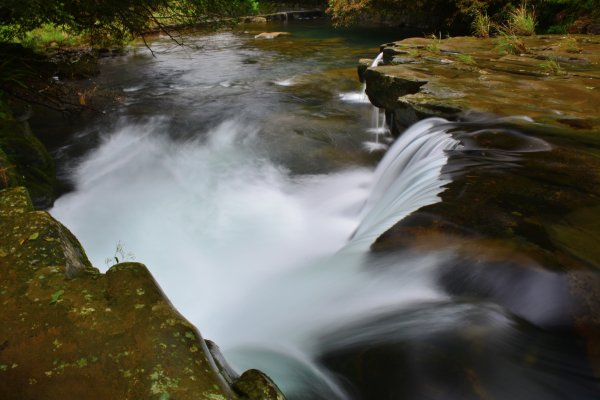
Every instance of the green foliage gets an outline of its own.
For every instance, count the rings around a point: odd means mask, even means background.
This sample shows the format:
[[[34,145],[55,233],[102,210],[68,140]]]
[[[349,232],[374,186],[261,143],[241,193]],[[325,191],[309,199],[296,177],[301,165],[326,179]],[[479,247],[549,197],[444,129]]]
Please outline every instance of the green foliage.
[[[564,51],[568,53],[579,53],[583,52],[579,45],[576,38],[568,35],[564,37],[563,37],[558,44],[558,49],[562,51]]]
[[[499,36],[496,38],[498,50],[504,53],[512,54],[517,55],[527,53],[526,47],[521,39],[516,35],[502,31],[501,30]]]
[[[537,23],[534,9],[529,10],[526,4],[522,4],[511,10],[508,15],[508,20],[505,29],[511,34],[519,36],[530,36],[535,34],[535,28]]]
[[[476,63],[474,59],[471,55],[465,54],[458,54],[457,57],[458,61],[468,65],[475,65]]]
[[[45,24],[40,27],[25,33],[19,41],[24,46],[42,52],[52,48],[71,47],[86,44],[86,38],[80,35],[71,34],[63,27],[57,27],[51,24]]]
[[[49,303],[50,304],[55,304],[62,301],[62,299],[61,299],[65,291],[63,290],[65,289],[60,289],[51,295],[51,299]]]
[[[201,22],[213,22],[224,16],[234,16],[256,10],[258,5],[256,0],[135,0],[101,1],[66,0],[61,1],[35,0],[3,0],[0,4],[0,41],[9,41],[17,38],[24,39],[27,33],[45,26],[62,27],[67,34],[85,34],[92,43],[125,43],[130,37],[141,35],[151,29],[166,29],[168,24],[191,25]]]
[[[519,5],[520,0],[451,0],[447,1],[439,0],[328,0],[328,11],[337,25],[347,25],[360,20],[371,15],[401,15],[405,17],[412,14],[424,16],[446,15],[446,23],[453,24],[457,28],[465,27],[464,22],[471,23],[471,29],[475,35],[485,37],[495,27],[493,21],[506,21],[506,26],[512,29],[512,34],[519,35],[532,35],[538,28],[541,32],[552,26],[556,32],[566,32],[570,24],[579,17],[594,18],[600,18],[600,0],[530,0],[526,3]],[[539,11],[539,15],[533,11]]]
[[[562,68],[558,62],[554,60],[549,59],[539,64],[539,66],[546,74],[551,75],[557,76],[561,75],[565,75],[566,73]]]
[[[471,27],[473,35],[478,37],[487,38],[490,36],[491,26],[491,22],[490,18],[486,12],[482,12],[478,10],[474,12],[474,18],[471,24]]]
[[[433,33],[430,37],[431,40],[432,38],[432,42],[425,47],[426,50],[430,52],[437,53],[440,51],[439,46],[442,42],[441,36],[441,32],[440,31],[439,38],[435,35]]]

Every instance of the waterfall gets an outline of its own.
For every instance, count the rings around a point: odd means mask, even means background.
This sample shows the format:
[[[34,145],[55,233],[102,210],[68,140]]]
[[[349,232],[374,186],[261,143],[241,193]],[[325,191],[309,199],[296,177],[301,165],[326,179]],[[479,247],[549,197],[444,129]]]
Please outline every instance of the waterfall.
[[[385,114],[381,109],[373,105],[372,104],[371,115],[371,127],[366,131],[376,136],[374,142],[369,141],[364,143],[365,148],[371,152],[385,150],[388,148],[387,144],[380,142],[380,136],[385,135],[389,132],[386,125]],[[382,51],[373,61],[369,67],[377,67],[383,59],[384,55]],[[369,102],[368,96],[366,94],[366,83],[365,81],[362,91],[362,100],[365,102]]]
[[[247,124],[227,122],[209,132],[206,139],[176,143],[162,133],[167,127],[162,120],[139,125],[125,125],[115,131],[73,171],[76,190],[58,200],[51,212],[78,236],[95,266],[105,270],[104,260],[114,252],[114,245],[119,241],[142,262],[146,263],[175,306],[200,329],[205,337],[215,340],[236,368],[259,367],[270,373],[287,392],[302,392],[307,386],[321,385],[326,398],[344,398],[332,379],[313,362],[315,340],[323,330],[402,304],[443,297],[428,277],[438,260],[433,256],[425,256],[415,261],[406,260],[402,280],[387,278],[385,273],[373,275],[362,273],[368,247],[374,239],[410,212],[437,201],[446,181],[439,178],[447,157],[445,151],[455,145],[445,130],[445,119],[430,119],[415,125],[397,140],[375,171],[360,169],[325,175],[293,177],[284,169],[257,155],[254,145],[260,138]]]
[[[439,200],[438,194],[443,190],[443,186],[449,182],[440,178],[441,170],[447,160],[445,152],[457,146],[457,142],[447,133],[448,121],[441,118],[431,118],[419,122],[407,129],[388,151],[379,164],[374,174],[373,182],[368,199],[361,212],[361,221],[353,237],[353,243],[362,242],[365,246],[369,244],[398,221],[423,205],[433,203]]]

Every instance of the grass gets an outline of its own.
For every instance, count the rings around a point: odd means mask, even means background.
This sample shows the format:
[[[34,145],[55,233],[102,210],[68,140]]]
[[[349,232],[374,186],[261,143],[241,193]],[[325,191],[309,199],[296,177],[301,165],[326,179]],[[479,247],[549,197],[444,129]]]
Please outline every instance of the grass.
[[[581,53],[582,49],[580,48],[576,38],[566,35],[568,36],[563,37],[559,43],[558,45],[558,49],[562,51],[564,51],[568,53]]]
[[[439,35],[439,39],[435,34],[431,34],[430,39],[432,39],[432,42],[425,47],[426,50],[433,53],[437,53],[440,51],[439,46],[440,45],[442,41],[441,36],[441,31]]]
[[[484,38],[489,38],[492,25],[490,18],[486,12],[483,13],[479,10],[474,13],[474,18],[471,24],[472,32],[474,36]]]
[[[475,60],[474,59],[471,55],[465,54],[458,54],[457,57],[458,61],[468,65],[472,65],[476,64]]]
[[[67,47],[77,47],[84,46],[88,43],[83,36],[71,34],[61,27],[59,27],[49,24],[45,24],[41,27],[26,33],[24,37],[20,41],[23,46],[27,47],[39,52],[45,52],[49,50]]]
[[[523,3],[508,13],[507,25],[505,29],[514,35],[521,36],[530,36],[535,34],[535,28],[537,24],[535,11],[532,7],[531,11],[528,9],[526,4]]]
[[[496,40],[497,40],[497,47],[500,51],[505,53],[517,55],[527,53],[527,49],[525,45],[521,39],[517,35],[503,31],[500,31],[499,35]]]
[[[551,75],[557,76],[561,75],[565,75],[566,73],[562,68],[558,62],[554,60],[549,59],[539,64],[539,66],[546,74]]]

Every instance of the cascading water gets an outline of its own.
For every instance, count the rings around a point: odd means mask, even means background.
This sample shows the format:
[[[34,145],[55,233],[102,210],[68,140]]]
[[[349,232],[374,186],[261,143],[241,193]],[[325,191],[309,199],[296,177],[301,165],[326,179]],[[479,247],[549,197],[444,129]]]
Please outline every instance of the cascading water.
[[[143,125],[126,125],[112,133],[75,171],[76,191],[60,198],[50,212],[73,230],[83,243],[95,265],[102,268],[106,256],[111,254],[118,240],[147,264],[177,308],[203,331],[204,335],[218,342],[226,355],[239,369],[258,363],[256,354],[249,359],[243,355],[258,349],[292,358],[305,374],[317,376],[322,385],[339,398],[345,397],[312,360],[311,350],[316,336],[326,328],[348,322],[377,310],[413,301],[437,299],[441,296],[426,277],[429,272],[423,265],[435,265],[435,257],[424,257],[406,269],[415,268],[403,278],[412,282],[412,288],[398,292],[398,281],[368,276],[361,272],[365,251],[372,240],[409,212],[435,201],[445,182],[438,177],[446,159],[445,150],[456,144],[444,131],[443,120],[438,119],[423,122],[409,130],[390,150],[376,172],[360,169],[325,175],[292,177],[284,170],[252,152],[257,132],[234,122],[227,122],[209,133],[206,141],[171,142],[159,133],[168,128],[165,121],[155,120]],[[259,366],[271,374],[289,392],[304,391],[294,386],[303,382],[297,374],[268,363]],[[354,239],[344,245],[354,230]]]
[[[385,143],[381,142],[380,136],[384,136],[390,132],[386,125],[385,115],[384,111],[373,105],[371,107],[371,127],[367,128],[367,132],[375,136],[375,141],[368,141],[364,143],[364,146],[369,152],[386,150],[389,146]],[[341,93],[340,98],[345,101],[370,104],[366,91],[366,82],[362,86],[362,91],[358,93]],[[384,54],[382,52],[371,62],[370,67],[377,67],[382,62]]]
[[[425,120],[407,130],[388,150],[376,170],[348,166],[373,161],[363,148],[369,111],[365,103],[364,91],[338,97],[339,91],[356,89],[352,67],[358,55],[336,41],[306,39],[298,31],[287,41],[252,42],[252,36],[228,32],[195,38],[202,54],[164,44],[160,58],[140,55],[111,59],[101,74],[127,93],[126,102],[115,111],[124,118],[117,128],[104,128],[98,145],[75,168],[67,170],[75,190],[59,199],[51,212],[75,232],[95,266],[105,270],[118,242],[148,266],[176,307],[209,338],[215,340],[236,369],[259,368],[270,374],[292,400],[403,398],[408,400],[486,398],[505,400],[596,399],[599,391],[577,341],[536,327],[568,320],[570,305],[565,276],[530,265],[512,265],[501,259],[471,261],[453,248],[405,250],[382,254],[368,251],[370,244],[383,232],[416,209],[436,202],[448,181],[440,177],[449,150],[457,146],[447,130],[464,145],[446,171],[460,175],[465,168],[499,171],[518,167],[524,151],[547,152],[549,145],[515,128],[503,129],[506,121],[448,124],[442,119]],[[522,195],[501,200],[518,211]],[[385,126],[378,111],[371,129]],[[79,135],[74,147],[95,141]],[[378,38],[365,46],[398,38]],[[489,175],[492,185],[501,175]],[[156,109],[169,117],[155,117]]]

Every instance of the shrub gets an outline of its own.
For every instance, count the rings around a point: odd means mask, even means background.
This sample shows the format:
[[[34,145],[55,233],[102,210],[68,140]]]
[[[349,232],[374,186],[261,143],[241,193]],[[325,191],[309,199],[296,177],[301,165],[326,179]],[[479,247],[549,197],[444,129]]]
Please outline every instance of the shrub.
[[[501,30],[497,39],[497,47],[500,51],[505,53],[518,55],[520,54],[527,53],[527,50],[523,42],[517,35],[509,33],[505,31]]]
[[[530,36],[535,34],[536,21],[535,10],[528,11],[526,4],[521,4],[520,6],[509,12],[507,24],[506,28],[511,34],[519,36]]]
[[[561,75],[565,75],[566,73],[562,68],[558,62],[554,60],[549,59],[539,64],[539,66],[543,71],[549,75],[554,75],[556,76]]]
[[[487,38],[490,36],[491,24],[490,18],[486,12],[482,13],[482,12],[478,10],[474,12],[474,18],[471,24],[471,27],[473,35],[478,37]]]

